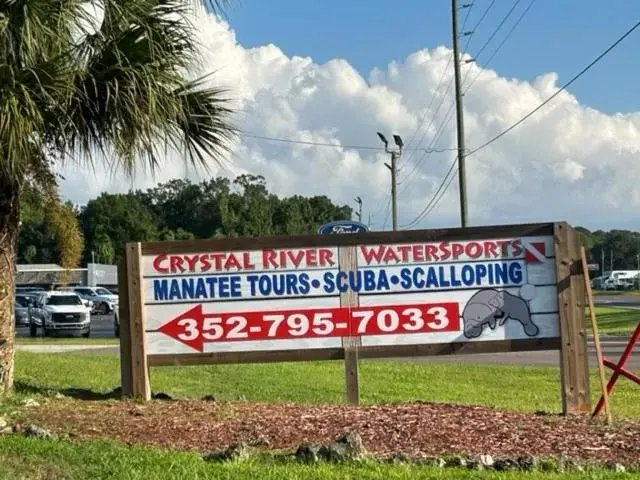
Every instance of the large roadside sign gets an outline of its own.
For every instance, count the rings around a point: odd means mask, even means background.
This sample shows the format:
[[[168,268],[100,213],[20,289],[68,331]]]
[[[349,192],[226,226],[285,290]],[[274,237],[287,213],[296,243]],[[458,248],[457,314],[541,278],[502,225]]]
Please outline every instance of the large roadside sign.
[[[567,409],[589,409],[584,338],[580,336],[583,317],[584,284],[574,278],[566,259],[580,262],[576,233],[568,224],[537,224],[461,229],[355,233],[348,235],[322,235],[128,244],[125,273],[122,278],[128,302],[121,302],[121,316],[131,328],[123,336],[123,366],[123,390],[127,379],[132,395],[149,397],[148,374],[139,372],[149,366],[280,361],[345,359],[347,371],[347,397],[357,404],[357,358],[393,357],[440,354],[537,350],[561,350],[565,371],[563,392]],[[568,377],[567,368],[579,372]],[[563,342],[573,347],[563,350]]]

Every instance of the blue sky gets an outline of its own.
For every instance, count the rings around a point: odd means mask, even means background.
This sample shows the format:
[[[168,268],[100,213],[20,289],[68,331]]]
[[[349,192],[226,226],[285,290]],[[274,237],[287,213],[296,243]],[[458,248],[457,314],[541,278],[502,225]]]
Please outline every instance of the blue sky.
[[[318,64],[337,57],[344,58],[366,77],[373,67],[385,68],[390,61],[403,59],[416,50],[451,44],[450,0],[400,0],[393,2],[378,0],[357,1],[333,0],[239,0],[227,13],[227,19],[236,32],[239,42],[248,47],[274,43],[288,55],[311,56]],[[553,71],[558,73],[561,85],[583,68],[640,18],[640,0],[537,0],[489,66],[503,76],[530,80],[541,74]],[[640,111],[640,96],[638,92],[640,29],[636,31],[596,66],[570,87],[580,102],[607,113]],[[513,0],[497,0],[471,40],[469,51],[474,55],[489,37],[513,4]],[[478,60],[479,65],[489,58],[530,0],[522,0]],[[467,29],[476,23],[489,4],[491,0],[476,0],[469,17]],[[460,25],[466,14],[464,8],[460,13]],[[460,0],[459,4],[468,3],[472,0]],[[461,48],[467,42],[462,38]]]

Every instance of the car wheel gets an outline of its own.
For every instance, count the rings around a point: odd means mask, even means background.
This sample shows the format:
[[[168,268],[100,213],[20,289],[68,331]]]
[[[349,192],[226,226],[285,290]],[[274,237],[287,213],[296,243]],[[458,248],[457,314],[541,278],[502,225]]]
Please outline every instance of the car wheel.
[[[30,337],[35,337],[37,336],[37,332],[38,326],[33,323],[31,323],[29,327],[30,335]]]
[[[44,329],[43,335],[46,337],[50,337],[51,335],[51,334],[50,330],[49,330],[45,328]]]
[[[115,323],[114,328],[114,333],[116,338],[118,338],[120,337],[119,324],[117,323]]]
[[[82,334],[82,336],[85,338],[89,338],[90,336],[90,332],[91,334],[90,328],[87,332]]]
[[[100,315],[106,315],[109,311],[108,303],[102,302],[97,306],[96,311],[96,313]]]

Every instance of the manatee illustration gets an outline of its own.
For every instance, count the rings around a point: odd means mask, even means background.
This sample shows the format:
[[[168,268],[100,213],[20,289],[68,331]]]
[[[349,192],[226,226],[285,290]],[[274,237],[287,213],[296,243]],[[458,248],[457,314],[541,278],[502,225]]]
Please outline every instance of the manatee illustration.
[[[507,319],[512,319],[522,324],[526,336],[535,337],[539,332],[538,326],[533,323],[527,302],[521,298],[508,292],[491,289],[477,291],[466,304],[462,314],[464,322],[464,336],[471,339],[479,337],[482,333],[484,325],[489,325],[490,329],[495,329],[496,325],[503,325]]]

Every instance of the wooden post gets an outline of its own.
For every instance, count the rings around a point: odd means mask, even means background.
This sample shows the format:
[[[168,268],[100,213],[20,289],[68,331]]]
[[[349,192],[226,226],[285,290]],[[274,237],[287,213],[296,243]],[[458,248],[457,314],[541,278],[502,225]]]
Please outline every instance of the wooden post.
[[[577,413],[590,412],[590,395],[589,374],[587,352],[587,337],[584,325],[584,310],[585,286],[581,264],[579,240],[576,231],[566,223],[554,223],[554,229],[559,317],[561,339],[560,366],[562,397],[562,411],[564,415]]]
[[[358,358],[358,348],[361,344],[361,340],[359,336],[346,336],[342,338],[342,342],[344,353],[346,384],[346,394],[347,402],[351,405],[359,405],[359,399]],[[357,270],[357,258],[355,246],[348,246],[344,247],[340,247],[338,253],[340,270],[347,272]],[[350,289],[340,294],[340,307],[357,307],[359,304],[358,294]]]
[[[131,395],[135,398],[147,401],[151,399],[151,395],[146,350],[146,343],[145,328],[146,324],[143,294],[143,281],[141,267],[141,243],[128,243],[126,249],[128,312],[128,321],[131,357]]]
[[[120,329],[120,356],[121,378],[121,393],[123,397],[131,397],[133,388],[132,358],[131,343],[130,335],[128,278],[126,252],[118,264],[119,321]]]
[[[581,258],[587,296],[590,314],[595,347],[596,351],[599,374],[607,421],[607,424],[611,424],[612,420],[609,404],[604,367],[603,357],[600,342],[599,334],[593,302],[592,292],[588,274],[588,266],[584,247],[581,247]]]

